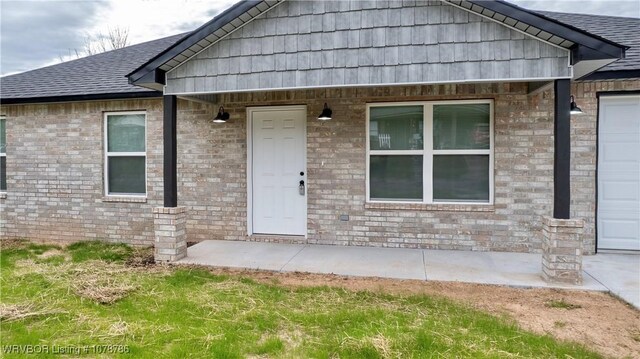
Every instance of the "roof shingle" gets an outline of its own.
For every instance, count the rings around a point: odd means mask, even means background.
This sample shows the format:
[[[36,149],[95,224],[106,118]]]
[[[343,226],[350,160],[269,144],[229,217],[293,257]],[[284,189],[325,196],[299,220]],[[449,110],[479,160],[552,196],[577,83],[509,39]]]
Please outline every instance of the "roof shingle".
[[[130,72],[164,49],[172,45],[185,35],[179,34],[94,55],[46,67],[0,78],[0,96],[1,100],[16,99],[67,96],[123,93],[154,92],[151,90],[131,85],[125,76]]]
[[[626,52],[624,60],[623,58],[598,70],[597,72],[608,71],[640,70],[640,18],[633,18],[593,15],[564,13],[541,11],[535,11],[542,15],[567,24],[626,46],[630,47]]]

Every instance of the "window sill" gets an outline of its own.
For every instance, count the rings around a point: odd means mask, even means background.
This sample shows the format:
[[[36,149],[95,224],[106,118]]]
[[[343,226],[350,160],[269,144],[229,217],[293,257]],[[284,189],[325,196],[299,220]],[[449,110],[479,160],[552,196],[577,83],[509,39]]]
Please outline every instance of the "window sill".
[[[107,202],[128,203],[144,203],[148,202],[146,197],[128,196],[105,196],[102,198],[102,202]]]
[[[7,197],[7,193],[5,192],[0,192],[0,199],[6,199]]]
[[[364,209],[389,210],[403,210],[426,211],[438,211],[461,212],[495,212],[495,207],[491,204],[435,204],[413,203],[387,203],[369,202],[364,205]]]

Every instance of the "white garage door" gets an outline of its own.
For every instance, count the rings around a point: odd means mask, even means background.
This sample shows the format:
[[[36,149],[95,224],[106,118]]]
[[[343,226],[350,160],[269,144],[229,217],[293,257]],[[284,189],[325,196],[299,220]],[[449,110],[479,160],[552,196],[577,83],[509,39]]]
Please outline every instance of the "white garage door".
[[[598,211],[597,215],[598,249],[640,250],[640,95],[631,96],[601,96],[599,110],[598,186]]]

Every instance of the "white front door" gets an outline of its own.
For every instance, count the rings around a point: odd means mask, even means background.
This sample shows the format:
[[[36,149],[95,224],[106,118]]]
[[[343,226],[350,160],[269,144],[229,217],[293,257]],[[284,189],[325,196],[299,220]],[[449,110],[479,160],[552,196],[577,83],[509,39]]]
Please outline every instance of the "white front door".
[[[249,109],[252,143],[251,170],[251,219],[250,232],[257,234],[299,235],[306,235],[307,208],[306,195],[306,108],[302,106]],[[305,184],[301,190],[301,182]]]
[[[598,249],[640,250],[640,96],[601,96],[599,104],[598,187],[597,221]]]

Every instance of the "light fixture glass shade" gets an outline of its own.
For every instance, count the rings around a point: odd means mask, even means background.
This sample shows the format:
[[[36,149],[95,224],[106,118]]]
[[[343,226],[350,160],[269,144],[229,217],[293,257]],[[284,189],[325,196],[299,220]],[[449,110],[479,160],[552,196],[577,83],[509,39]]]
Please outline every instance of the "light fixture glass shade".
[[[328,106],[326,102],[324,105],[324,107],[322,113],[318,116],[318,120],[324,121],[331,120],[332,118],[332,111]]]
[[[228,112],[225,112],[223,107],[221,106],[219,109],[219,111],[215,118],[213,120],[214,123],[226,123],[229,119],[230,116]]]
[[[576,105],[573,95],[569,98],[571,99],[570,106],[570,114],[574,114],[576,115],[585,113]]]

